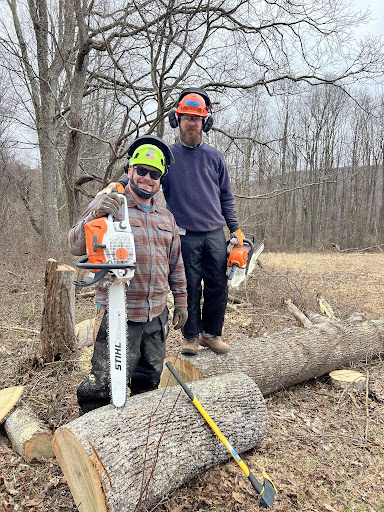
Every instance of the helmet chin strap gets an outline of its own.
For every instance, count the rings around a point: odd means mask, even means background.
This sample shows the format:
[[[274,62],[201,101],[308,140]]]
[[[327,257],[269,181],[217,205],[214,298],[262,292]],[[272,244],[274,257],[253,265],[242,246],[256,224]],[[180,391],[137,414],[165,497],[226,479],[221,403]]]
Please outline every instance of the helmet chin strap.
[[[156,192],[150,192],[140,188],[138,186],[133,180],[133,178],[131,175],[129,182],[132,189],[140,198],[144,199],[148,199],[154,196]]]

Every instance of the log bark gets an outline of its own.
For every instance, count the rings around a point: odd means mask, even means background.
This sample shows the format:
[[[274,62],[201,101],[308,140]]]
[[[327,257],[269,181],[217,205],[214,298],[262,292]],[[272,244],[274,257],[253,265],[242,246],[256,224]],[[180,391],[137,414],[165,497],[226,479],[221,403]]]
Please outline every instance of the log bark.
[[[49,458],[54,456],[52,445],[52,433],[48,428],[33,412],[27,405],[22,404],[11,413],[6,420],[4,426],[6,432],[12,444],[12,448],[28,462],[35,460],[41,461],[44,458]]]
[[[24,388],[23,386],[17,386],[15,387],[7,388],[0,390],[0,425],[14,408],[20,399],[23,392]]]
[[[65,265],[58,266],[57,261],[53,259],[49,259],[46,266],[43,305],[42,322],[40,336],[40,352],[45,362],[51,362],[55,360],[72,357],[76,346],[75,323],[74,316],[75,286],[73,281],[77,272],[72,267]]]
[[[130,397],[123,408],[117,410],[111,404],[84,415],[57,430],[54,435],[53,446],[57,459],[66,478],[76,504],[82,512],[121,511],[128,512],[151,509],[169,494],[183,484],[209,468],[229,459],[231,456],[181,389],[173,387]],[[241,372],[190,384],[193,392],[235,449],[241,453],[261,443],[267,432],[267,411],[262,395],[253,381]]]
[[[359,321],[357,316],[345,321],[338,321],[327,319],[318,314],[311,317],[313,324],[310,328],[289,328],[277,333],[259,338],[248,339],[232,344],[228,353],[219,355],[208,349],[199,350],[198,355],[190,356],[180,354],[178,357],[167,357],[165,362],[170,360],[182,377],[187,382],[225,374],[234,370],[243,372],[255,381],[264,396],[280,389],[289,387],[315,377],[319,377],[336,369],[340,369],[354,363],[369,361],[384,354],[383,339],[383,321]],[[168,379],[167,371],[164,370],[159,387],[163,387]],[[176,385],[174,378],[169,384]]]

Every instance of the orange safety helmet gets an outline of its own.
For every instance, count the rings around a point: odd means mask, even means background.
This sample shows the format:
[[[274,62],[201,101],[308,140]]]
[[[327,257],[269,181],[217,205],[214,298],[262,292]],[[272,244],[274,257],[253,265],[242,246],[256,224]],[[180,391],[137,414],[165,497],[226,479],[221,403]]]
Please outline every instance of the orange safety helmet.
[[[180,115],[184,115],[199,116],[204,117],[204,121],[208,117],[208,113],[206,104],[203,98],[199,95],[194,93],[190,93],[183,97],[178,104],[176,110],[176,114],[178,118]]]
[[[212,109],[212,104],[207,94],[203,89],[195,88],[189,88],[183,90],[180,95],[175,109],[170,110],[168,117],[171,127],[178,128],[179,116],[185,115],[198,116],[203,117],[203,131],[208,132],[211,128],[213,124]]]

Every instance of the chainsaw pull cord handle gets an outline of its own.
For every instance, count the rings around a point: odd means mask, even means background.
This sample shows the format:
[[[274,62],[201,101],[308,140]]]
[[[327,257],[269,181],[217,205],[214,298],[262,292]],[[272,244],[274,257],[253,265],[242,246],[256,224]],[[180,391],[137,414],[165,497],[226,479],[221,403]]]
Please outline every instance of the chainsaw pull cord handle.
[[[249,480],[256,492],[261,496],[260,505],[265,508],[270,508],[272,506],[276,489],[269,476],[263,471],[264,483],[262,485],[251,472],[236,451],[225,437],[195,396],[191,390],[182,379],[170,361],[167,361],[166,366],[180,385],[208,424],[240,467],[245,475]],[[265,496],[262,495],[266,492]]]

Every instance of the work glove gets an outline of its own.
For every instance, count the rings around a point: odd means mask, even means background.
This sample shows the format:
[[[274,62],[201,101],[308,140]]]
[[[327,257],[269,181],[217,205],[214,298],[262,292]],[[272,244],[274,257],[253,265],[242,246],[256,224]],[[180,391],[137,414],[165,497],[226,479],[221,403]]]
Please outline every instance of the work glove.
[[[230,243],[233,245],[238,245],[242,246],[243,244],[244,237],[244,233],[239,229],[230,234]]]
[[[99,218],[110,214],[115,218],[117,218],[119,211],[120,206],[123,202],[123,198],[118,195],[117,187],[112,187],[110,193],[105,193],[97,205],[94,210],[94,214],[95,218]]]
[[[175,307],[174,312],[172,323],[174,327],[174,329],[178,329],[182,328],[185,324],[187,320],[188,316],[187,308],[179,307]]]

